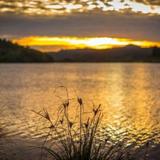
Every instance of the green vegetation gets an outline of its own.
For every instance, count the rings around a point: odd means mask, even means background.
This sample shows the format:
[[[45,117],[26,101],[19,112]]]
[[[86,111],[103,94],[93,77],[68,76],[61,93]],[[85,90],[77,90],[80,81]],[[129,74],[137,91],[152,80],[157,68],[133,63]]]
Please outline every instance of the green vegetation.
[[[17,44],[14,44],[10,41],[4,39],[0,39],[0,62],[53,62],[53,58],[50,55],[42,53],[42,52],[32,49],[28,47],[24,47]]]

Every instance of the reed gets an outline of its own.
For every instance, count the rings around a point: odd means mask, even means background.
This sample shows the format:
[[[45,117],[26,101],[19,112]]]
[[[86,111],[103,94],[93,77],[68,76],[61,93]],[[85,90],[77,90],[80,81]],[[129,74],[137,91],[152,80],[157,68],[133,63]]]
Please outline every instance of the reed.
[[[101,108],[101,105],[93,106],[92,112],[84,113],[84,104],[82,98],[77,97],[76,102],[77,106],[76,109],[76,113],[73,119],[73,116],[70,111],[71,108],[70,103],[71,101],[68,99],[64,101],[58,111],[56,120],[53,122],[51,115],[44,108],[43,114],[37,113],[46,120],[49,125],[49,131],[41,149],[50,155],[50,159],[57,160],[133,160],[135,151],[133,145],[128,145],[130,146],[125,145],[124,141],[113,142],[110,136],[106,134],[102,138],[100,135],[100,131],[101,127],[100,126],[103,115]]]

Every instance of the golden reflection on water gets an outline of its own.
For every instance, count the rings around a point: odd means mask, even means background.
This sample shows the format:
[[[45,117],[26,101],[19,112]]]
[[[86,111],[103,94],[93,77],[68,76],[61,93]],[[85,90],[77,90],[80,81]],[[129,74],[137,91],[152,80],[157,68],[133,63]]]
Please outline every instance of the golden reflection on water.
[[[63,85],[67,87],[69,92],[69,98],[75,98],[77,95],[83,98],[86,111],[92,110],[93,104],[102,104],[102,109],[104,113],[102,125],[102,132],[109,132],[113,139],[126,137],[133,141],[135,141],[137,137],[143,142],[153,138],[158,142],[160,142],[159,135],[156,135],[160,129],[159,108],[160,103],[159,100],[160,91],[159,84],[159,75],[158,70],[160,69],[160,65],[138,64],[69,64],[37,65],[20,65],[21,67],[15,64],[15,65],[5,66],[0,68],[1,79],[0,80],[0,92],[1,100],[0,98],[1,105],[5,104],[6,109],[1,114],[0,122],[6,129],[8,136],[16,136],[28,138],[37,138],[45,136],[47,129],[45,122],[32,112],[32,110],[39,111],[45,108],[49,111],[55,121],[57,115],[56,111],[64,99],[67,99],[66,92],[62,89],[57,89],[55,93],[55,87],[58,86]],[[75,99],[73,99],[72,106],[75,110],[76,106]],[[74,109],[72,115],[76,115]]]
[[[152,133],[156,130],[155,125],[155,120],[153,116],[152,118],[152,110],[155,106],[154,105],[153,98],[155,97],[152,97],[154,91],[150,89],[150,87],[152,84],[149,77],[150,76],[148,70],[149,72],[149,67],[138,68],[137,66],[137,68],[134,72],[132,79],[134,79],[134,77],[138,77],[138,81],[136,78],[134,81],[136,87],[131,90],[132,91],[131,94],[134,95],[133,100],[133,107],[130,114],[134,114],[134,118],[133,116],[131,123],[132,123],[132,129],[134,134],[136,135],[143,134],[142,141],[147,139],[155,133]],[[157,139],[158,141],[160,140],[158,139]]]
[[[123,137],[123,133],[128,134],[127,136],[130,136],[130,140],[134,140],[138,137],[141,142],[145,142],[146,141],[153,136],[155,131],[159,130],[159,126],[152,115],[152,110],[154,106],[155,108],[153,100],[154,99],[153,94],[154,91],[150,90],[149,88],[152,83],[150,80],[149,66],[143,67],[135,66],[137,67],[132,70],[131,68],[129,75],[131,84],[126,84],[125,75],[125,69],[123,66],[119,66],[116,70],[117,71],[110,74],[110,78],[111,84],[105,88],[109,93],[105,101],[105,98],[103,104],[106,104],[106,100],[108,102],[106,108],[104,108],[106,115],[104,119],[103,125],[108,124],[111,126],[111,134],[114,138],[115,137],[115,133],[118,134],[122,134]],[[128,86],[130,89],[126,88],[125,85],[130,85],[132,84],[132,88]],[[156,141],[160,141],[159,137],[157,135]]]
[[[153,124],[152,118],[150,116],[150,109],[151,105],[149,103],[148,105],[147,99],[148,101],[151,93],[147,91],[146,92],[145,86],[149,86],[150,81],[147,80],[147,67],[145,68],[138,68],[134,73],[134,77],[139,77],[139,81],[134,81],[136,87],[135,89],[132,90],[133,93],[131,94],[135,95],[134,99],[134,103],[135,109],[134,107],[135,113],[134,120],[135,122],[134,127],[138,129],[141,128],[146,128],[148,132],[148,135],[151,131],[151,128],[150,128]],[[137,90],[136,88],[140,88]]]

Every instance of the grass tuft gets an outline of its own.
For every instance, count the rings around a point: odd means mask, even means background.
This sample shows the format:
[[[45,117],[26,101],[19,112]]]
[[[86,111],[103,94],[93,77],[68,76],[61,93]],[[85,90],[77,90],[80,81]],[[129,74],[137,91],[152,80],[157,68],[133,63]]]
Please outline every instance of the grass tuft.
[[[103,138],[100,135],[100,126],[103,115],[101,108],[101,104],[93,107],[92,111],[87,114],[84,111],[84,104],[82,98],[78,97],[76,100],[76,104],[74,108],[77,111],[73,117],[73,112],[70,112],[74,109],[71,107],[71,103],[69,99],[65,100],[61,105],[57,114],[57,118],[54,123],[49,113],[45,109],[42,114],[36,113],[45,119],[49,124],[49,132],[45,141],[41,149],[46,152],[50,155],[50,159],[57,160],[133,160],[134,158],[133,153],[135,152],[132,145],[126,146],[123,141],[113,142],[110,136],[106,134]]]

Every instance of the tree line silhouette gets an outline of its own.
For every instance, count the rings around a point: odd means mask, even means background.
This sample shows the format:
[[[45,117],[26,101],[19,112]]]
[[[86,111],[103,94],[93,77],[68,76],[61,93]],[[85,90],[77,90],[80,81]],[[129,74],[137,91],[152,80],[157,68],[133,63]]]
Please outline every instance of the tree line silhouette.
[[[0,62],[51,62],[53,61],[53,57],[47,54],[45,54],[39,51],[32,49],[28,47],[24,47],[5,39],[0,39]]]
[[[54,53],[56,52],[47,52],[45,53],[31,48],[26,46],[21,46],[15,43],[13,43],[9,40],[4,39],[0,39],[0,62],[160,62],[160,48],[156,47],[157,46],[150,48],[142,48],[137,46],[131,45],[126,46],[124,47],[116,48],[105,50],[83,49],[68,50],[64,50]]]

